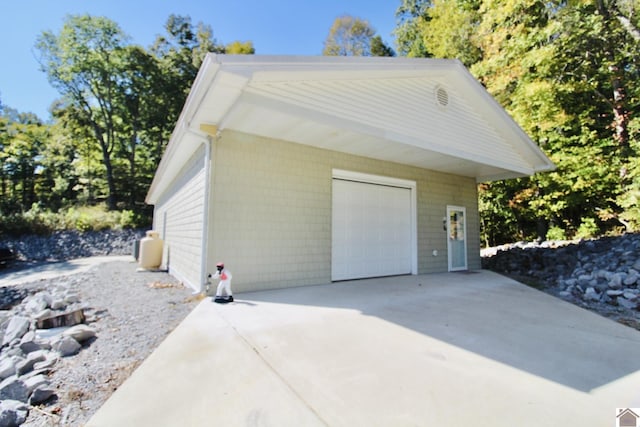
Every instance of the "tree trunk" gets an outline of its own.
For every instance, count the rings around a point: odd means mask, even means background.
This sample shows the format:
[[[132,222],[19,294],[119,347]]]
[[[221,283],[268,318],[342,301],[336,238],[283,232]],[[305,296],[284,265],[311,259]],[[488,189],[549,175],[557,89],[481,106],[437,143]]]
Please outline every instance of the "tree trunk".
[[[101,148],[104,163],[106,171],[106,176],[108,188],[107,205],[108,210],[114,210],[117,208],[116,201],[116,191],[109,149],[108,143],[104,140],[104,136],[96,123],[92,121],[92,123],[94,130],[95,136]]]
[[[607,45],[605,53],[605,57],[609,64],[608,69],[610,73],[610,80],[613,98],[612,107],[613,119],[611,125],[614,131],[614,138],[619,148],[621,157],[626,159],[629,155],[629,113],[626,107],[626,88],[624,82],[624,70],[617,60],[615,53],[616,49],[616,40],[613,36],[611,12],[603,0],[598,0],[597,3],[598,10],[603,18],[605,29],[607,36]],[[612,3],[611,8],[616,8]]]
[[[133,133],[131,137],[131,149],[129,157],[130,180],[130,195],[129,202],[130,208],[134,208],[137,196],[136,173],[136,168],[135,163],[136,153],[137,131],[137,126],[134,125]]]

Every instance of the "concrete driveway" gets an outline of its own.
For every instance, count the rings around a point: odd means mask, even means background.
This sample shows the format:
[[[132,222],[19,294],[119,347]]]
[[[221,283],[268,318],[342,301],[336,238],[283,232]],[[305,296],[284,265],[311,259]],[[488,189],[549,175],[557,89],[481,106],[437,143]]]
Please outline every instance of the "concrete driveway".
[[[219,305],[206,298],[97,412],[86,426],[464,426],[616,426],[616,408],[640,407],[640,332],[559,300],[494,273],[483,271],[353,281],[320,286],[240,294],[234,304]]]

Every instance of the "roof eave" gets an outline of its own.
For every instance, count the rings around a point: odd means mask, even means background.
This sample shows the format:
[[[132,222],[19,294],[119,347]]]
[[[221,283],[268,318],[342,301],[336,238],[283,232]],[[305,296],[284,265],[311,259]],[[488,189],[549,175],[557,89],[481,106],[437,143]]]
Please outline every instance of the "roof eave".
[[[164,152],[144,201],[148,204],[155,204],[158,200],[164,190],[160,183],[170,182],[174,179],[182,165],[176,165],[172,160],[177,152],[184,148],[184,135],[189,129],[192,120],[213,82],[220,68],[220,64],[215,55],[207,54],[191,88],[172,134]],[[196,132],[193,128],[191,131]]]

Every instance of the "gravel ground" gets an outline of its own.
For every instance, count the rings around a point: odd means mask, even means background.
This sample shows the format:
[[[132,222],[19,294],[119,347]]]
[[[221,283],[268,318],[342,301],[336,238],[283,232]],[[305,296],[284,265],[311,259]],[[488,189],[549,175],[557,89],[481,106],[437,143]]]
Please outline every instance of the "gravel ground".
[[[86,343],[78,354],[60,359],[50,374],[50,380],[58,397],[30,409],[25,426],[76,426],[83,425],[140,364],[186,316],[198,304],[198,298],[193,296],[190,289],[185,287],[166,273],[136,272],[137,264],[133,262],[112,261],[94,267],[86,272],[59,278],[18,285],[16,291],[36,292],[64,282],[77,293],[87,316],[87,323],[97,331],[97,337]]]

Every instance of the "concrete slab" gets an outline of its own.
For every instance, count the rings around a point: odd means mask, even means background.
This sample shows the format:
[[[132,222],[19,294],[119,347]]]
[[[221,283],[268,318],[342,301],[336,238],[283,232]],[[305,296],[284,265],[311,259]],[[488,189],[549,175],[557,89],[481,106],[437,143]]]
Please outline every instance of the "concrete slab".
[[[353,281],[329,285],[241,294],[234,303],[221,306],[205,299],[99,410],[86,426],[207,426],[212,425],[299,426],[305,425],[358,426],[455,426],[462,425],[519,426],[615,425],[616,408],[640,407],[640,333],[501,276],[485,271]]]

